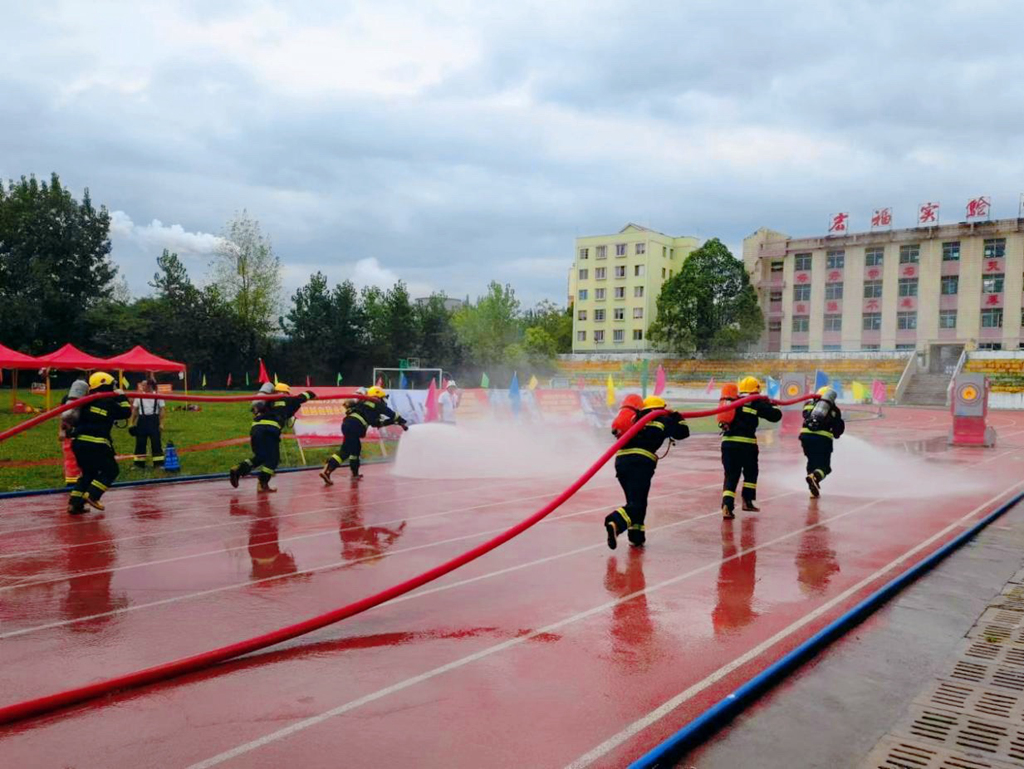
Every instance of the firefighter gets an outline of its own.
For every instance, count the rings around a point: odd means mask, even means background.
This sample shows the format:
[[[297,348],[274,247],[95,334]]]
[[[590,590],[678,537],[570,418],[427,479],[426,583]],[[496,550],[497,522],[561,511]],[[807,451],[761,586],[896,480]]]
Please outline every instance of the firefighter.
[[[743,511],[760,512],[755,503],[758,474],[758,445],[756,433],[761,418],[769,422],[780,422],[783,413],[767,399],[763,398],[748,403],[735,410],[733,418],[723,429],[721,449],[724,477],[722,504],[721,512],[724,519],[734,519],[736,490],[742,474],[743,482],[741,495]],[[738,384],[740,399],[761,393],[761,383],[752,375],[742,379]]]
[[[294,398],[266,399],[256,402],[253,407],[254,420],[250,429],[250,443],[253,454],[251,459],[245,460],[229,470],[230,482],[234,488],[238,488],[240,479],[259,467],[258,480],[258,492],[275,492],[276,488],[270,487],[270,482],[280,461],[280,443],[282,430],[303,404],[316,398],[315,392],[307,391]],[[278,394],[289,397],[292,389],[284,382],[273,385],[266,383],[261,387],[260,394]]]
[[[830,387],[824,386],[817,391],[818,399],[806,403],[803,409],[803,425],[800,435],[800,441],[807,460],[806,468],[807,472],[806,481],[813,499],[819,497],[821,484],[826,476],[831,473],[831,458],[834,440],[842,436],[845,430],[845,425],[840,409],[835,403],[837,392]]]
[[[359,472],[362,441],[370,427],[380,428],[389,425],[396,424],[404,430],[408,430],[408,425],[405,419],[389,408],[385,403],[386,393],[382,387],[372,385],[365,392],[369,399],[353,401],[347,409],[341,427],[343,439],[339,452],[331,455],[325,463],[320,475],[326,485],[334,485],[330,475],[348,459],[352,478],[355,480],[363,477]]]
[[[88,390],[90,395],[100,393],[118,393],[113,397],[100,399],[80,407],[78,417],[73,430],[72,449],[81,473],[70,495],[68,512],[74,515],[84,513],[86,504],[100,511],[104,509],[100,499],[120,473],[111,437],[111,430],[115,422],[128,419],[131,413],[130,403],[120,390],[115,390],[115,378],[107,372],[95,372],[88,378]]]
[[[604,519],[608,547],[614,550],[617,546],[617,536],[626,530],[630,545],[641,547],[645,544],[645,522],[648,496],[658,460],[657,452],[665,440],[683,440],[689,436],[689,429],[680,413],[671,411],[650,421],[616,453],[615,466],[616,475],[627,501]],[[650,396],[643,400],[642,408],[637,414],[637,420],[655,410],[665,410],[666,401],[658,396]]]

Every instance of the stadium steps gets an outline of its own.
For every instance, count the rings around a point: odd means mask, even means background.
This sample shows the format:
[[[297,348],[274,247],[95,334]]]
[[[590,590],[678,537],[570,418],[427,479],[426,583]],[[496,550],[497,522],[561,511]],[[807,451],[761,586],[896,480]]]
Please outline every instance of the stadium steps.
[[[949,384],[949,376],[945,374],[916,373],[912,378],[905,391],[901,400],[901,405],[926,406],[945,406],[947,402],[947,392]]]

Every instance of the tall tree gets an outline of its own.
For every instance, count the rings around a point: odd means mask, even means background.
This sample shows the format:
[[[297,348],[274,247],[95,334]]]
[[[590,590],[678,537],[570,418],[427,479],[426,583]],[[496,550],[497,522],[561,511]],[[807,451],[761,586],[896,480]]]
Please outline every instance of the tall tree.
[[[474,304],[468,304],[455,313],[454,322],[459,340],[466,348],[473,363],[484,366],[503,362],[510,346],[517,343],[520,335],[519,318],[519,303],[511,286],[490,282],[487,293]]]
[[[678,353],[732,351],[757,341],[764,329],[764,320],[756,295],[741,261],[737,260],[719,239],[711,239],[689,255],[679,273],[665,283],[657,300],[658,315],[650,330],[651,339],[669,351]]]
[[[572,306],[562,308],[548,300],[544,300],[523,314],[523,324],[525,329],[536,328],[542,329],[554,343],[554,353],[568,353],[572,351]]]
[[[22,177],[18,182],[10,181],[6,189],[0,183],[0,326],[3,330],[4,343],[36,353],[47,352],[68,341],[79,344],[87,343],[91,331],[84,318],[89,309],[109,296],[117,270],[110,259],[109,216],[105,207],[94,208],[87,188],[79,204],[54,173],[48,184],[33,177]]]
[[[269,238],[263,235],[258,221],[251,219],[244,209],[227,225],[213,262],[215,280],[222,293],[233,306],[240,322],[245,330],[242,340],[243,354],[254,358],[260,344],[264,342],[272,329],[279,310],[281,297],[281,266],[279,258],[275,255]]]
[[[453,314],[446,306],[446,297],[442,294],[434,294],[415,306],[416,324],[419,330],[420,342],[418,353],[423,360],[424,365],[431,367],[440,367],[450,371],[455,368],[462,362],[462,349],[453,322]]]

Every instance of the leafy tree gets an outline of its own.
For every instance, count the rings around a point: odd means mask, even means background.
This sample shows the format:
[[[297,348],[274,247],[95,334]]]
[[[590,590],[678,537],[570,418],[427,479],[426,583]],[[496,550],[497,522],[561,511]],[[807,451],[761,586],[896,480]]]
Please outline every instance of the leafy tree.
[[[419,331],[420,343],[418,353],[426,365],[451,370],[457,367],[463,359],[463,352],[452,320],[453,314],[445,305],[446,297],[442,294],[433,294],[414,308],[416,325]]]
[[[0,183],[0,321],[5,343],[37,354],[50,351],[68,341],[81,345],[89,341],[90,329],[85,320],[86,312],[109,296],[117,269],[110,260],[109,215],[105,207],[94,208],[87,188],[80,203],[62,185],[57,175],[53,174],[48,184],[33,177],[22,177],[18,182],[10,181],[6,189]]]
[[[542,326],[534,326],[526,329],[522,346],[531,364],[536,368],[547,369],[558,352],[558,344],[554,337]]]
[[[650,330],[651,339],[671,352],[685,353],[735,350],[747,344],[757,341],[764,329],[764,320],[756,295],[743,266],[718,239],[711,239],[689,255],[679,273],[665,283],[657,300],[658,315]]]
[[[256,357],[258,346],[267,339],[280,306],[281,282],[281,262],[274,253],[270,240],[262,234],[259,223],[242,210],[227,226],[213,262],[215,280],[221,292],[234,307],[235,312],[245,331],[241,338],[243,354],[251,358]]]
[[[508,359],[507,348],[518,342],[520,333],[518,313],[520,305],[511,286],[492,282],[488,286],[488,293],[474,304],[467,304],[456,313],[453,320],[460,343],[465,346],[473,363],[484,366],[498,364]]]
[[[523,324],[527,330],[534,327],[542,329],[554,341],[554,354],[572,352],[572,315],[573,309],[571,305],[564,309],[545,299],[534,308],[525,312],[523,316]]]

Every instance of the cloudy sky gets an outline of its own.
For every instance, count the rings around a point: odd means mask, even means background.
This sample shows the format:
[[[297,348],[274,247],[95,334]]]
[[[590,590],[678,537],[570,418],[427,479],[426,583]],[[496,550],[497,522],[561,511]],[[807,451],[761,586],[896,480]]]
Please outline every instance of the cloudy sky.
[[[821,233],[831,212],[850,211],[854,229],[866,229],[872,208],[892,205],[898,227],[912,224],[917,203],[939,200],[945,220],[958,220],[968,197],[991,194],[995,216],[1015,216],[1024,179],[1024,54],[1019,42],[1023,16],[1013,2],[781,2],[773,3],[564,1],[327,2],[28,2],[0,0],[4,32],[0,55],[0,175],[57,173],[79,194],[84,186],[113,212],[114,256],[134,293],[143,293],[161,248],[177,249],[197,276],[204,272],[225,222],[243,207],[261,222],[283,260],[288,293],[319,268],[333,278],[387,284],[400,277],[415,291],[477,296],[491,279],[512,282],[525,301],[563,298],[575,235],[613,232],[631,220],[674,235],[719,236],[733,246],[761,225],[803,235]]]

